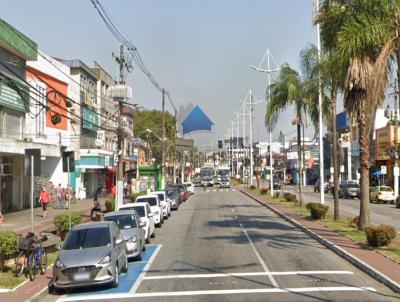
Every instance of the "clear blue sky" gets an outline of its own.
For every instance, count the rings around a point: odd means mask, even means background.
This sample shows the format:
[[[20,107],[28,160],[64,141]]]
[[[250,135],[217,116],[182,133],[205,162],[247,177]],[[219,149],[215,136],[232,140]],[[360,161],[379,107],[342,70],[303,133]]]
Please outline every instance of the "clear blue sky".
[[[312,24],[314,0],[148,0],[144,1],[124,0],[101,0],[103,4],[137,47],[148,68],[160,84],[170,91],[176,105],[184,105],[190,102],[201,107],[215,123],[213,135],[193,135],[200,145],[214,143],[226,133],[225,127],[229,125],[240,105],[238,100],[244,97],[248,90],[252,89],[259,100],[265,98],[266,75],[251,70],[249,65],[257,65],[268,47],[279,64],[286,62],[297,68],[299,51],[309,43],[316,43],[316,29]],[[101,64],[112,75],[117,75],[117,66],[112,59],[111,52],[119,50],[119,44],[107,29],[89,0],[38,0],[34,1],[12,0],[1,0],[2,18],[38,43],[41,50],[50,55],[68,59],[79,58],[91,66],[94,60]],[[133,102],[138,103],[147,108],[161,108],[161,95],[150,83],[137,67],[126,81],[134,88]],[[266,104],[262,103],[256,106],[256,117],[254,123],[255,139],[267,140],[263,119]],[[289,110],[282,115],[274,133],[276,139],[281,129],[289,137],[295,136],[294,128],[290,122],[293,117],[293,111]],[[314,132],[310,127],[308,132],[311,137]]]

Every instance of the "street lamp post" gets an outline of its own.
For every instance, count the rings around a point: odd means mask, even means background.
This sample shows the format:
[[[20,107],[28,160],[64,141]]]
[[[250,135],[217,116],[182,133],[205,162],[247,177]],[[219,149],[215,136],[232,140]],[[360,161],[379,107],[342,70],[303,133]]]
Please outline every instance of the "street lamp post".
[[[164,130],[163,133],[163,138],[162,138],[153,131],[151,129],[147,128],[146,131],[153,134],[155,136],[162,142],[162,167],[161,165],[162,171],[162,184],[161,186],[163,190],[165,187],[166,180],[165,171],[165,156],[167,151],[172,144],[173,146],[173,143],[171,143],[167,149],[166,151],[165,146],[165,141],[167,141],[167,139],[165,137]]]
[[[280,68],[273,57],[269,49],[267,49],[259,65],[259,67],[251,66],[254,70],[262,72],[267,73],[268,77],[268,104],[270,104],[270,97],[271,93],[270,89],[271,83],[271,73],[279,70]],[[269,151],[270,173],[270,193],[272,197],[273,195],[273,166],[272,162],[273,158],[272,157],[272,135],[271,126],[269,126]],[[267,69],[264,69],[260,68],[263,63],[265,59],[266,56],[267,60]],[[274,62],[275,68],[271,70],[270,62],[270,58]]]

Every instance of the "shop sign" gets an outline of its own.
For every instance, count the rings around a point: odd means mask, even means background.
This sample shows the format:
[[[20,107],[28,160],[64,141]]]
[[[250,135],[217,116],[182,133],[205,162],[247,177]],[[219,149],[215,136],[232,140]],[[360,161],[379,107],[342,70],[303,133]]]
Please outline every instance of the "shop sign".
[[[105,156],[104,159],[104,166],[106,167],[110,165],[110,160],[109,156]]]
[[[384,165],[382,165],[381,168],[381,170],[380,170],[382,174],[387,174],[387,167]]]
[[[3,82],[1,80],[3,78],[0,78],[0,104],[8,108],[24,112],[28,112],[28,107],[21,95],[22,94],[27,93],[26,88],[22,87],[23,86],[19,87],[19,85],[14,82],[16,88],[20,88],[22,88],[23,89],[18,89],[18,92],[16,89],[12,88]],[[10,80],[10,84],[11,82],[13,80]]]
[[[98,129],[99,122],[99,118],[97,113],[89,109],[84,107],[83,110],[83,128],[86,129],[94,131],[97,131]]]

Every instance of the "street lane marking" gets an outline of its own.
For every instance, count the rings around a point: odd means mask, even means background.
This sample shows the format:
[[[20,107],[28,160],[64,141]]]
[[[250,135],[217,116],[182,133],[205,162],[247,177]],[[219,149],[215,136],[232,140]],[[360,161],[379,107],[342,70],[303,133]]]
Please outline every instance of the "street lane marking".
[[[172,279],[176,279],[197,278],[217,278],[232,277],[255,276],[263,276],[272,275],[277,276],[300,275],[326,275],[330,274],[335,275],[333,274],[353,275],[354,273],[350,271],[291,271],[287,272],[258,272],[236,273],[225,273],[203,274],[189,274],[175,275],[153,276],[145,276],[142,280],[149,280]]]
[[[218,191],[214,189],[213,192],[214,192]]]
[[[236,189],[232,189],[232,191],[236,191]]]
[[[376,292],[376,289],[372,287],[305,287],[303,288],[270,288],[248,289],[215,290],[182,291],[168,292],[152,292],[128,294],[116,294],[112,296],[113,299],[130,298],[146,298],[153,297],[176,296],[191,296],[214,295],[239,294],[271,293],[288,293],[321,292],[340,292],[359,291],[363,291]],[[111,297],[99,294],[91,296],[90,295],[91,300],[103,300]],[[69,298],[58,300],[61,301],[81,301],[81,297],[67,297]]]
[[[251,246],[259,261],[265,272],[270,272],[266,264],[261,257],[256,249],[254,244],[245,229],[243,229],[243,231]],[[272,275],[268,275],[268,277],[273,286],[273,287],[277,288],[279,287],[278,284],[275,279]],[[243,227],[240,223],[241,228],[243,228]]]
[[[162,246],[161,244],[159,245],[158,245],[156,249],[145,266],[142,272],[139,276],[138,278],[133,285],[129,292],[131,293],[135,293],[138,288],[154,260],[156,256],[160,250]]]

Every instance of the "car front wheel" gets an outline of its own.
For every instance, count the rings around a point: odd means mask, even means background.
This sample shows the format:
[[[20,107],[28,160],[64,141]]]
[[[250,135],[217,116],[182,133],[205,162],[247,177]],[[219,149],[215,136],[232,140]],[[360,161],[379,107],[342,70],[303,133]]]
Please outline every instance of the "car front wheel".
[[[114,279],[112,283],[112,287],[115,288],[117,288],[119,285],[119,271],[118,264],[115,265]]]

